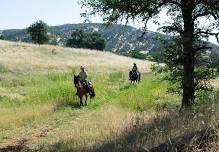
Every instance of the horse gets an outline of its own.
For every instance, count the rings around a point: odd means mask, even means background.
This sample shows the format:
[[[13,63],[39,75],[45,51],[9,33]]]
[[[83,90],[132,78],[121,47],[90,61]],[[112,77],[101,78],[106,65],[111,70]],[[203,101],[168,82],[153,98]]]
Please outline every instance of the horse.
[[[129,71],[129,79],[131,82],[131,83],[135,82],[133,83],[137,82],[136,83],[138,82],[139,84],[141,77],[141,76],[140,72],[136,71],[137,72],[132,71]]]
[[[79,80],[79,76],[74,75],[74,84],[77,90],[77,95],[80,99],[80,106],[83,106],[83,96],[87,97],[86,98],[85,101],[85,105],[87,105],[87,100],[89,94],[90,97],[90,102],[91,100],[91,99],[95,97],[95,91],[93,87],[92,86],[88,88],[83,87],[83,83],[82,85],[81,82]]]

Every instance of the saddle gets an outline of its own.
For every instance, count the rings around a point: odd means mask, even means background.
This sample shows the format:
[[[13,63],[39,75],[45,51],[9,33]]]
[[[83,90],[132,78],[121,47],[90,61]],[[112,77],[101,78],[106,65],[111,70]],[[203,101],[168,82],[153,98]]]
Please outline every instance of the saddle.
[[[81,84],[83,88],[87,89],[89,92],[90,88],[92,88],[92,83],[88,81],[80,81]]]

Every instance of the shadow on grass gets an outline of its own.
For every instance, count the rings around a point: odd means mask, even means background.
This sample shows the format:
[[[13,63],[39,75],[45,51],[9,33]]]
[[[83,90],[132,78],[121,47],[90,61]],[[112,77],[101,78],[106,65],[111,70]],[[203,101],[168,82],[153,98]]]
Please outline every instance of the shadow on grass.
[[[101,142],[96,141],[93,146],[88,146],[90,142],[83,139],[78,139],[78,141],[69,140],[65,141],[61,141],[56,143],[52,145],[41,145],[39,149],[35,150],[31,150],[23,145],[19,145],[15,147],[7,147],[3,149],[0,149],[0,152],[4,151],[5,152],[16,150],[17,151],[24,151],[28,152],[32,151],[53,152],[59,151],[66,152],[72,152],[76,151],[85,152],[147,152],[164,152],[187,151],[195,151],[198,149],[204,150],[208,148],[208,143],[212,142],[217,138],[215,130],[210,127],[209,116],[205,115],[183,114],[185,115],[181,116],[177,113],[170,113],[164,112],[156,116],[150,120],[144,123],[143,117],[136,117],[131,126],[128,126],[123,133],[119,134],[118,133],[118,137],[105,137],[105,140]],[[80,143],[75,143],[79,141]]]
[[[163,116],[159,116],[153,119],[149,123],[137,124],[133,125],[132,130],[126,130],[124,134],[118,138],[103,142],[91,147],[80,150],[86,152],[171,152],[182,151],[180,152],[187,151],[185,152],[193,151],[197,151],[197,149],[204,151],[208,148],[208,144],[216,140],[217,136],[215,130],[210,127],[208,120],[211,120],[207,117],[201,116],[198,119],[197,116],[194,120],[194,115],[188,115],[180,116],[177,114],[170,114]],[[136,119],[137,122],[142,119]],[[71,151],[68,148],[67,151]]]
[[[30,152],[34,151],[30,149],[26,146],[27,140],[21,140],[17,142],[18,143],[12,146],[8,146],[4,148],[0,148],[0,152]]]
[[[71,108],[76,109],[82,108],[80,106],[80,102],[78,97],[76,96],[65,96],[67,97],[57,99],[56,101],[55,99],[54,105],[55,103],[54,108],[55,111],[60,110],[64,108],[69,108],[67,107]]]
[[[83,139],[71,140],[63,140],[56,143],[52,145],[42,145],[37,149],[32,150],[25,146],[25,143],[21,143],[15,146],[11,146],[1,149],[0,148],[0,152],[7,152],[11,151],[28,152],[38,151],[45,152],[112,152],[173,152],[177,151],[181,152],[198,151],[204,151],[209,148],[209,144],[217,140],[218,140],[216,129],[217,131],[219,129],[218,122],[216,124],[214,129],[212,123],[212,119],[214,122],[218,118],[215,119],[214,111],[210,110],[204,110],[205,113],[201,112],[192,112],[181,114],[175,111],[170,111],[166,110],[162,111],[158,114],[154,116],[149,119],[145,119],[143,115],[136,116],[128,126],[124,126],[124,131],[120,132],[114,129],[110,130],[111,134],[107,135],[101,134],[103,140],[94,140],[94,141]],[[217,149],[212,150],[213,151],[217,151]]]

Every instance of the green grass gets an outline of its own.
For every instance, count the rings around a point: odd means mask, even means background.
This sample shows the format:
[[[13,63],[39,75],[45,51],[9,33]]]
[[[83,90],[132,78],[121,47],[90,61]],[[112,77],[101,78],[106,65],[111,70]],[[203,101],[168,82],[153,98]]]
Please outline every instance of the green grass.
[[[166,109],[175,111],[180,106],[180,96],[173,94],[168,94],[167,89],[169,84],[153,74],[149,73],[143,74],[140,84],[131,84],[128,80],[127,73],[122,72],[100,73],[90,73],[89,78],[93,82],[97,97],[85,107],[79,107],[79,100],[75,95],[75,89],[72,83],[72,77],[75,72],[74,68],[72,71],[62,72],[53,72],[37,74],[19,74],[1,82],[0,115],[0,140],[5,140],[20,137],[22,133],[26,136],[31,136],[37,132],[41,132],[41,128],[53,128],[55,135],[49,135],[44,139],[40,139],[41,143],[34,143],[34,148],[38,149],[38,146],[43,146],[42,149],[46,151],[67,151],[75,150],[86,147],[85,141],[92,145],[88,151],[91,151],[96,148],[95,145],[102,141],[110,142],[115,138],[122,138],[121,141],[116,141],[115,145],[122,145],[129,149],[125,146],[131,136],[136,140],[135,144],[139,143],[147,145],[149,141],[141,143],[140,139],[151,138],[149,142],[162,143],[168,138],[177,136],[182,134],[186,134],[186,130],[182,127],[188,118],[178,116],[177,113],[168,113],[163,115],[147,116],[150,114],[159,113]],[[206,124],[211,123],[211,118],[217,123],[218,115],[214,118],[206,115],[218,109],[212,109],[208,112],[203,108],[197,110],[200,115],[200,120],[189,116],[191,119],[185,127],[190,127],[189,133],[192,133],[203,128],[202,121]],[[200,101],[207,100],[212,101],[214,100],[206,97],[213,97],[213,95],[200,93]],[[215,100],[211,105],[218,105],[217,96],[214,96]],[[127,123],[123,129],[119,129],[121,125],[120,123]],[[111,106],[118,107],[113,110],[106,108]],[[44,144],[50,144],[57,143],[51,147]],[[148,125],[148,121],[153,122],[152,126]],[[119,147],[115,146],[113,150],[117,151]],[[218,90],[215,90],[215,95],[219,95]],[[71,127],[79,129],[73,131]],[[133,131],[133,127],[139,129]],[[109,147],[103,147],[105,151]],[[200,127],[194,128],[195,124]],[[202,119],[202,115],[207,116]],[[110,134],[107,132],[116,132]],[[176,128],[180,129],[177,132]],[[157,132],[158,129],[162,132]],[[70,135],[70,138],[66,138]]]
[[[1,89],[4,91],[0,99],[0,120],[3,119],[4,125],[0,125],[0,129],[10,129],[12,122],[14,127],[19,127],[46,114],[51,114],[55,111],[65,108],[72,108],[72,110],[78,107],[79,100],[75,95],[75,88],[73,87],[72,80],[73,72],[67,72],[60,73],[55,72],[51,72],[47,74],[29,75],[17,75],[12,79],[8,81],[1,81]],[[89,76],[94,85],[97,96],[87,108],[90,109],[94,109],[106,103],[119,104],[124,107],[134,110],[140,110],[140,111],[153,109],[163,102],[169,101],[173,101],[177,104],[177,96],[167,95],[165,91],[168,84],[157,79],[151,74],[145,74],[143,77],[142,83],[132,85],[127,79],[127,74],[122,72],[113,72],[115,73],[105,74],[93,73]],[[20,116],[17,123],[15,118],[17,114]],[[7,117],[7,122],[4,121]]]

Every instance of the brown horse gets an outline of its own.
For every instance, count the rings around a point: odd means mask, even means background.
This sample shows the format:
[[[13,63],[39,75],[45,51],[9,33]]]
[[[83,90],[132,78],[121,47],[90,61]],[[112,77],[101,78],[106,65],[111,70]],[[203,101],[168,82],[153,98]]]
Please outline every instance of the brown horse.
[[[95,97],[95,92],[93,87],[85,88],[81,83],[79,80],[79,76],[74,75],[74,84],[77,90],[77,95],[80,99],[80,106],[83,106],[83,96],[87,97],[86,98],[85,101],[85,105],[87,105],[87,101],[88,95],[90,96],[90,100]]]

